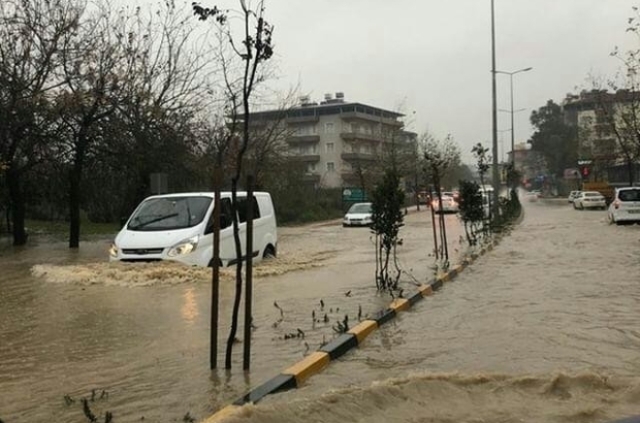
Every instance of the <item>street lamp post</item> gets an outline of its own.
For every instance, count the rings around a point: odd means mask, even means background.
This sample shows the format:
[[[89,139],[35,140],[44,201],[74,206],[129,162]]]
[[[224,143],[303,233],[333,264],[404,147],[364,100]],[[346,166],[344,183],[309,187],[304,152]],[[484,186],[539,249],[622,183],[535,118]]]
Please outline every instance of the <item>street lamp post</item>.
[[[511,162],[515,168],[515,149],[514,121],[514,111],[513,88],[513,75],[518,73],[530,71],[534,68],[529,67],[521,69],[511,72],[494,70],[494,73],[499,73],[509,75],[510,79],[510,90],[511,122],[511,149],[512,153]]]
[[[522,108],[514,110],[512,109],[508,110],[504,109],[498,109],[499,112],[511,113],[511,126],[508,130],[504,130],[507,131],[511,132],[511,152],[512,154],[510,162],[515,166],[514,140],[514,119],[513,117],[515,113],[517,113],[528,110],[525,108]]]
[[[498,167],[498,147],[497,124],[497,110],[496,87],[496,65],[495,42],[495,23],[494,0],[491,0],[491,31],[492,75],[492,154],[493,158],[492,162],[493,166],[492,172],[493,200],[492,212],[497,216],[498,208],[498,202],[500,185],[500,181]]]

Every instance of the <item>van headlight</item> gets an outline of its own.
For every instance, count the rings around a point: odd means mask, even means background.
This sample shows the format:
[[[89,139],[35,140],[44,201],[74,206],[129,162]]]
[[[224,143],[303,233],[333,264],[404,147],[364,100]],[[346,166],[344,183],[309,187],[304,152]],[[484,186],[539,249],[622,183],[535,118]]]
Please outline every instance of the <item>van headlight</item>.
[[[167,254],[169,257],[173,257],[181,255],[188,254],[195,250],[197,246],[199,238],[197,235],[188,239],[182,241],[171,248]]]
[[[112,243],[109,249],[109,254],[111,258],[117,258],[119,249],[115,243]]]

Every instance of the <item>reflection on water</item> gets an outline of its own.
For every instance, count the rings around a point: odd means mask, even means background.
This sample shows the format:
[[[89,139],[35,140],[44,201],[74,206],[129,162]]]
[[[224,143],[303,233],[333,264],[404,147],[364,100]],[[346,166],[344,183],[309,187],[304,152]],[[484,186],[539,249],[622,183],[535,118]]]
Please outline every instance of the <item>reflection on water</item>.
[[[184,320],[190,324],[194,323],[195,319],[199,314],[197,303],[195,300],[195,296],[193,288],[187,288],[183,294],[184,302],[181,310]]]

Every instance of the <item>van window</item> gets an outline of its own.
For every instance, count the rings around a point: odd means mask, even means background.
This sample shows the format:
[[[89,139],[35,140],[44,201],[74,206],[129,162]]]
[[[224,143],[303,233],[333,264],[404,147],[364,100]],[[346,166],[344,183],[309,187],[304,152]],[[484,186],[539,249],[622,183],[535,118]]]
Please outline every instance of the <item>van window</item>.
[[[171,197],[164,197],[147,199],[140,205],[131,218],[128,225],[128,229],[136,231],[163,231],[173,229],[181,229],[196,226],[202,222],[208,209],[212,199],[208,197],[195,197],[187,196],[181,197],[173,196]]]
[[[247,218],[247,197],[238,198],[238,212],[239,222],[242,223],[246,222]],[[253,220],[260,218],[260,212],[258,204],[256,198],[252,196],[253,204]]]
[[[231,202],[229,198],[221,198],[220,223],[220,230],[224,229],[232,225],[232,213]],[[206,229],[205,233],[208,234],[213,232],[213,219],[214,213],[212,213],[209,219]]]

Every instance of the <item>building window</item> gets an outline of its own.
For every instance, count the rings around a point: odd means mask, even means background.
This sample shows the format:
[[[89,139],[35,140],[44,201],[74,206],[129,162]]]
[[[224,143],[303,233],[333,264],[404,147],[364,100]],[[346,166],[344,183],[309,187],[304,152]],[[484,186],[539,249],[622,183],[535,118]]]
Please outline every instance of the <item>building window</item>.
[[[300,136],[315,135],[316,133],[316,129],[315,125],[304,125],[302,126],[298,126],[295,131],[296,135]]]
[[[326,152],[329,153],[335,152],[334,151],[334,143],[327,143],[326,146]]]
[[[333,162],[327,162],[326,165],[326,170],[329,171],[333,171],[335,170],[335,166]]]
[[[334,133],[334,124],[331,122],[326,122],[325,125],[325,133]]]

